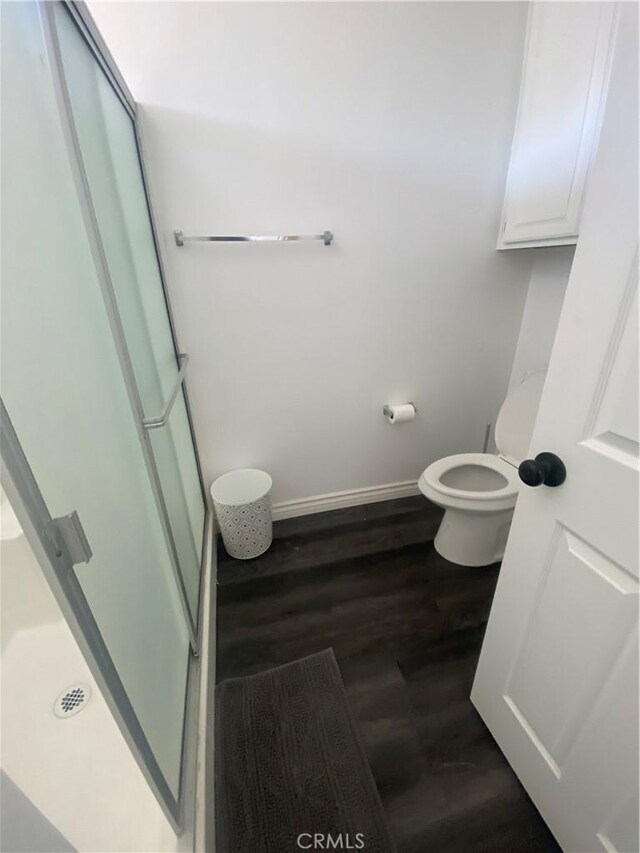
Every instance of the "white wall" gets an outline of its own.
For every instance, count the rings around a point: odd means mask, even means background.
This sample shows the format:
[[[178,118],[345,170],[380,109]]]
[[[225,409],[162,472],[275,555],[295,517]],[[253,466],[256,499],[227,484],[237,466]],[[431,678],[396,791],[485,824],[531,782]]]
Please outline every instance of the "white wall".
[[[547,367],[549,361],[562,307],[567,284],[576,246],[564,246],[536,250],[519,337],[511,373],[510,387],[518,383],[530,372]]]
[[[0,504],[1,531],[0,546],[2,709],[0,734],[2,743],[1,768],[19,789],[74,848],[80,851],[176,851],[179,842],[135,761],[85,661],[43,575],[10,504],[2,492]],[[24,810],[12,809],[15,799],[10,785],[3,786],[0,806],[3,817],[3,837],[22,840],[25,846],[19,849],[46,849],[27,845],[42,835],[38,826],[24,824]],[[77,683],[87,683],[93,692],[84,710],[64,720],[54,716],[53,705],[60,692]]]
[[[262,466],[273,474],[275,502],[336,491],[416,479],[427,464],[444,454],[481,449],[486,422],[493,421],[508,385],[530,272],[531,252],[497,253],[495,248],[518,93],[527,7],[525,3],[93,3],[89,6],[141,108],[141,127],[181,347],[192,355],[189,385],[206,479],[238,466]],[[335,232],[335,244],[191,245],[178,250],[171,237],[177,227],[187,234]],[[384,402],[416,401],[420,417],[412,424],[391,428],[380,413]]]

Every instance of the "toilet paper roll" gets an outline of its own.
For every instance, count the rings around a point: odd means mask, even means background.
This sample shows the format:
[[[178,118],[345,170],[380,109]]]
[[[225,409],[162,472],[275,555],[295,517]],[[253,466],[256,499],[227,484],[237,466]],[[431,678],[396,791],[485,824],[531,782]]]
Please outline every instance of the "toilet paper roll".
[[[394,425],[395,424],[407,422],[415,419],[416,413],[414,406],[410,403],[388,406],[388,411],[387,418],[390,424]]]

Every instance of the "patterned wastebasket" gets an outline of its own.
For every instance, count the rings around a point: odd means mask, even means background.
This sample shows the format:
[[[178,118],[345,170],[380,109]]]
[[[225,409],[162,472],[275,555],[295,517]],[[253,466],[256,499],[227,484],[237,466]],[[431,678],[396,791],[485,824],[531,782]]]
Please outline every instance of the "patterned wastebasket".
[[[270,493],[273,479],[266,472],[256,469],[238,469],[223,475],[215,480],[211,488],[211,494],[219,527],[226,550],[231,557],[238,559],[249,559],[257,557],[268,549],[272,541],[272,523]]]

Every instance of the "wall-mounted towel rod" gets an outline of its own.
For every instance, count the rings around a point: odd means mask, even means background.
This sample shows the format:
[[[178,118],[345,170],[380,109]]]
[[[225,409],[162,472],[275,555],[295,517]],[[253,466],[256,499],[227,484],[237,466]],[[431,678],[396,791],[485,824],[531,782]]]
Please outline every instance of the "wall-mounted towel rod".
[[[262,242],[285,241],[298,241],[319,240],[323,241],[325,246],[329,246],[333,239],[333,234],[329,231],[325,231],[321,234],[313,235],[295,235],[243,236],[185,236],[182,231],[176,230],[174,234],[176,245],[180,247],[184,246],[185,242]]]

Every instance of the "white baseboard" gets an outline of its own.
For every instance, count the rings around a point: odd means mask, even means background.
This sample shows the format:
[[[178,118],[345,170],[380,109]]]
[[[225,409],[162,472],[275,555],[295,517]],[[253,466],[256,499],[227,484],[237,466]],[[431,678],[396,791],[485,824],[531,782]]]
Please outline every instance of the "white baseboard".
[[[406,481],[325,494],[301,499],[286,501],[274,504],[272,508],[272,516],[274,521],[332,510],[412,496],[420,494],[416,480]]]

